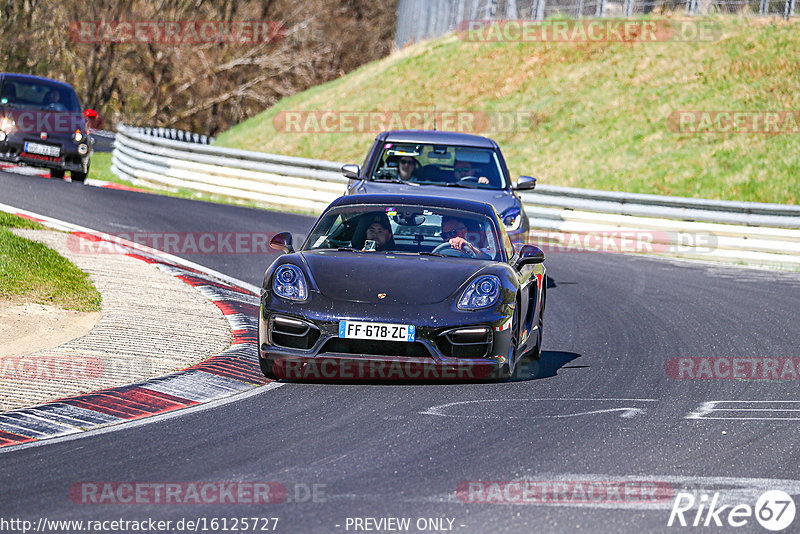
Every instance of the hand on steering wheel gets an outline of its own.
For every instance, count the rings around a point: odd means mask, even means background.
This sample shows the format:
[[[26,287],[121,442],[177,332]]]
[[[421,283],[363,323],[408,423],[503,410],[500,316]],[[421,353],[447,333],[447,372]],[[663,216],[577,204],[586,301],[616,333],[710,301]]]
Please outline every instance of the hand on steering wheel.
[[[432,252],[437,253],[447,256],[468,257],[475,257],[474,247],[462,238],[455,237],[437,246]]]
[[[484,176],[479,177],[475,176],[464,176],[459,179],[459,183],[469,183],[488,184],[490,180]]]

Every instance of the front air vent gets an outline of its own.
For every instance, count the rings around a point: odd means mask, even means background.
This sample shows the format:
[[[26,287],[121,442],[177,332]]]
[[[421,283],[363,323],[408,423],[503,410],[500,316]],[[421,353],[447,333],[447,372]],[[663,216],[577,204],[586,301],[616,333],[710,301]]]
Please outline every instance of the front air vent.
[[[270,318],[270,337],[274,345],[286,348],[304,350],[308,350],[312,348],[320,336],[320,332],[318,328],[312,324],[305,321],[289,317],[275,315]]]

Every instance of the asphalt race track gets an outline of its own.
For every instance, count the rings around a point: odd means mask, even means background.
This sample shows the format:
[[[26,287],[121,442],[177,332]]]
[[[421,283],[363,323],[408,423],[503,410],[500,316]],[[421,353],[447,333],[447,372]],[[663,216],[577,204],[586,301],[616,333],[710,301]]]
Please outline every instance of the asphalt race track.
[[[800,495],[800,397],[796,380],[678,380],[668,376],[667,361],[681,357],[798,357],[800,275],[686,263],[615,254],[555,253],[547,257],[549,288],[542,359],[513,382],[445,384],[354,384],[290,383],[222,404],[77,438],[0,452],[0,506],[3,518],[48,519],[206,520],[248,517],[279,518],[276,532],[356,532],[357,518],[409,518],[412,533],[421,518],[426,531],[485,532],[765,532],[751,516],[745,527],[667,527],[675,492],[687,489],[697,495],[721,492],[725,504],[749,503],[769,488]],[[239,207],[198,202],[3,173],[0,177],[0,202],[106,232],[308,232],[312,218]],[[277,482],[287,489],[287,499],[275,504],[85,504],[75,493],[82,483],[238,482]],[[258,286],[270,257],[253,254],[190,255],[185,258]],[[520,504],[513,492],[478,501],[489,482],[525,480],[571,488],[567,493]],[[576,500],[572,491],[578,485],[610,489],[623,482],[650,483],[667,492],[658,500],[608,493],[595,501]],[[800,531],[800,517],[787,531]]]

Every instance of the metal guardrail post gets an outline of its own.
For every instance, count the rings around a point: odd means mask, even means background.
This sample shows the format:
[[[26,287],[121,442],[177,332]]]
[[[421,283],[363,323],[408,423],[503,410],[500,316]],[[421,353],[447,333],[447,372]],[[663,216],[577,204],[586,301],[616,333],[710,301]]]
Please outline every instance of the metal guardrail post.
[[[578,0],[577,4],[576,5],[576,18],[581,18],[583,13],[584,5],[584,0]]]
[[[534,19],[539,21],[544,19],[545,9],[546,0],[535,0],[533,10]]]
[[[597,0],[596,7],[595,15],[598,19],[604,15],[605,4],[605,0]]]
[[[794,15],[795,1],[796,0],[786,0],[785,8],[784,13],[784,18],[789,19],[790,17]]]
[[[762,15],[767,15],[768,13],[768,0],[761,0],[759,14]]]
[[[692,15],[697,13],[698,8],[698,4],[697,0],[686,0],[686,11],[687,15]]]
[[[623,7],[623,13],[625,17],[631,17],[633,12],[633,0],[624,0]]]

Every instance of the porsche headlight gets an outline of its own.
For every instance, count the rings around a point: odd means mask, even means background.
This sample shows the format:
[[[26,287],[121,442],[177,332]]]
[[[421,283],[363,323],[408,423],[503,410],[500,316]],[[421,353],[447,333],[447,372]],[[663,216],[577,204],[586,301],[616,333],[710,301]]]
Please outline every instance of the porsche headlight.
[[[462,310],[476,310],[494,305],[497,301],[500,295],[500,289],[501,285],[500,280],[497,276],[491,275],[485,275],[476,279],[468,286],[459,299],[457,307]]]
[[[301,269],[295,265],[285,264],[276,269],[273,280],[273,291],[279,296],[286,299],[296,301],[302,301],[306,300],[308,295],[306,279]]]
[[[521,224],[522,218],[521,209],[517,207],[512,207],[505,211],[502,215],[502,220],[505,227],[507,231],[514,231],[519,229]]]

